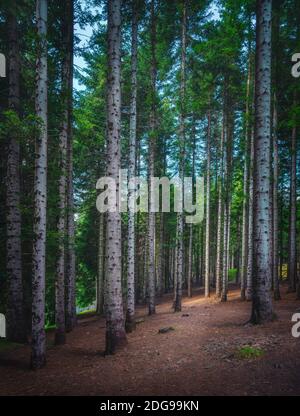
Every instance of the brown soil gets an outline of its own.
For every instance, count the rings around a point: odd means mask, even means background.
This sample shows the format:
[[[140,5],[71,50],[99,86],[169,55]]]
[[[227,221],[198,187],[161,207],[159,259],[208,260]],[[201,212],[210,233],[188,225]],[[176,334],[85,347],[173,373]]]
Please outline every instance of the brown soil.
[[[300,307],[293,294],[284,295],[284,300],[275,304],[275,308],[278,318],[275,322],[261,326],[244,325],[250,314],[251,304],[240,302],[238,290],[231,290],[228,303],[220,303],[213,299],[205,300],[202,293],[198,291],[192,299],[185,298],[182,313],[174,314],[171,309],[171,296],[164,297],[158,306],[156,315],[148,318],[145,308],[138,308],[138,318],[144,318],[144,322],[139,323],[135,332],[129,335],[127,347],[115,355],[103,357],[105,326],[104,320],[97,317],[91,317],[81,320],[77,328],[68,336],[66,345],[59,347],[53,347],[53,334],[49,334],[49,348],[47,354],[47,368],[34,373],[28,369],[30,351],[28,346],[0,353],[0,395],[153,395],[157,396],[180,395],[192,396],[201,395],[300,395],[300,338],[296,339],[291,336],[291,315]],[[239,357],[238,352],[243,345],[251,345],[262,349],[264,354],[258,358],[248,359]],[[174,330],[167,333],[158,333],[160,329],[173,326]]]

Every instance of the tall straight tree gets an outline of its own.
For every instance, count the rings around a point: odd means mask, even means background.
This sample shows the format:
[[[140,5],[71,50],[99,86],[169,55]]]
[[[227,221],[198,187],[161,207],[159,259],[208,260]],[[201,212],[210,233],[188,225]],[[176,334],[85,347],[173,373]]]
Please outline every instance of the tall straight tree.
[[[277,95],[278,97],[277,87],[279,84],[279,65],[278,48],[280,37],[280,2],[275,0],[273,7],[272,39],[273,63],[273,88],[274,92],[273,99],[273,120],[272,133],[273,167],[273,187],[272,191],[273,195],[273,278],[274,300],[280,300],[279,274],[278,270],[279,266],[279,246],[278,242],[279,234],[278,194],[279,176],[279,163],[278,140],[278,110]]]
[[[96,304],[97,314],[102,315],[104,310],[104,252],[105,240],[104,227],[105,229],[104,220],[105,217],[103,213],[100,213],[99,218],[99,227],[98,250],[98,269],[96,287]]]
[[[193,224],[190,224],[189,229],[189,236],[188,257],[188,275],[187,279],[188,293],[188,297],[192,297],[193,275],[193,233],[194,229],[193,228]],[[193,131],[192,152],[192,174],[193,182],[195,179],[195,168],[196,136],[196,132],[195,119],[193,119]]]
[[[126,336],[124,323],[121,280],[122,274],[121,243],[122,239],[121,230],[121,216],[119,204],[119,183],[118,179],[120,167],[120,138],[121,116],[121,86],[120,82],[121,68],[120,46],[121,40],[121,0],[112,0],[108,2],[108,68],[107,91],[107,176],[116,181],[116,187],[117,193],[115,212],[107,212],[107,218],[106,231],[107,235],[106,256],[106,288],[105,299],[106,321],[106,354],[113,354],[117,349],[126,343]]]
[[[180,120],[179,143],[180,150],[179,161],[179,175],[182,182],[181,189],[183,198],[183,189],[185,165],[185,117],[186,83],[186,53],[187,31],[187,7],[186,0],[183,0],[182,25],[181,52],[181,65],[180,98]],[[180,213],[178,211],[177,218],[177,274],[175,290],[174,308],[175,312],[180,312],[182,308],[182,296],[183,274],[184,266],[183,268],[184,248],[184,219],[183,208]]]
[[[273,278],[274,296],[274,300],[279,300],[281,299],[279,283],[279,272],[278,274],[279,261],[278,248],[279,250],[278,239],[279,228],[278,211],[278,188],[279,166],[278,141],[278,132],[277,134],[278,126],[277,103],[276,93],[274,94],[273,113]]]
[[[254,247],[253,240],[253,194],[254,190],[253,187],[254,177],[253,179],[254,171],[254,131],[252,127],[251,137],[250,148],[251,146],[250,153],[249,180],[250,180],[249,185],[249,196],[248,219],[248,260],[247,264],[246,287],[246,300],[251,302],[252,298],[252,287],[253,265],[253,245]]]
[[[63,52],[62,75],[62,85],[61,89],[62,105],[62,120],[60,128],[59,141],[59,165],[60,173],[58,190],[59,194],[57,231],[58,233],[58,256],[56,266],[55,299],[55,317],[56,325],[55,342],[57,346],[65,343],[65,262],[65,242],[66,220],[66,195],[67,173],[67,152],[69,125],[69,87],[70,83],[69,81],[71,64],[70,63],[71,58],[70,49],[70,39],[71,33],[70,26],[72,25],[69,12],[70,0],[67,0],[64,4],[65,8],[62,23],[62,40]]]
[[[219,153],[220,163],[218,183],[218,214],[217,237],[217,241],[216,264],[216,297],[219,298],[221,297],[222,269],[221,255],[222,253],[222,243],[221,239],[222,235],[222,230],[223,208],[223,178],[224,156],[224,139],[225,133],[224,114],[223,110],[223,115],[221,136],[221,140]]]
[[[249,46],[249,57],[247,85],[246,101],[245,120],[245,140],[244,163],[244,184],[243,207],[242,237],[241,279],[241,298],[244,302],[245,298],[246,284],[246,279],[248,256],[248,213],[249,203],[248,199],[249,181],[249,154],[250,142],[249,138],[250,124],[250,98],[251,76],[251,46]]]
[[[48,125],[47,104],[48,100],[47,91],[47,0],[36,0],[36,12],[38,39],[38,55],[36,65],[36,114],[39,118],[40,124],[40,131],[36,141],[35,156],[34,207],[34,223],[33,256],[32,261],[33,265],[32,280],[32,346],[31,365],[32,369],[38,369],[43,367],[46,362],[45,312],[45,290],[46,230],[47,198],[47,130]]]
[[[135,177],[136,171],[136,144],[137,122],[137,54],[138,32],[138,4],[137,0],[132,0],[132,18],[131,53],[131,91],[130,114],[130,132],[129,155],[129,162],[128,181]],[[128,219],[128,238],[127,273],[127,302],[126,325],[126,332],[132,332],[135,328],[135,216],[133,210],[129,208]],[[129,201],[131,200],[132,190],[129,188],[128,197]]]
[[[270,204],[270,181],[271,163],[270,159],[271,111],[271,34],[272,0],[257,0],[256,5],[256,65],[255,88],[255,122],[254,145],[254,201],[253,236],[253,296],[251,322],[257,324],[267,321],[271,321],[273,317],[273,311],[271,293],[270,294],[272,270],[270,247],[269,241],[271,237]]]
[[[8,139],[7,162],[6,189],[6,200],[7,216],[6,220],[7,234],[6,247],[7,251],[6,255],[8,283],[7,332],[7,340],[14,342],[26,342],[26,333],[24,321],[23,296],[21,241],[21,222],[20,199],[20,147],[18,134],[14,130],[9,135]],[[10,111],[14,112],[14,116],[18,117],[20,113],[20,67],[19,40],[17,22],[17,8],[16,1],[14,0],[9,4],[8,18],[9,58],[9,83],[8,106]]]
[[[205,297],[210,297],[210,187],[210,173],[211,165],[210,167],[211,155],[210,143],[211,127],[211,113],[209,109],[208,117],[207,138],[206,154],[207,158],[206,179],[206,232],[205,237],[206,235],[205,246]]]
[[[74,0],[66,0],[66,12],[68,25],[67,48],[67,53],[66,58],[69,65],[68,76],[68,89],[67,93],[68,101],[68,127],[67,150],[67,193],[66,197],[67,205],[67,222],[66,273],[66,304],[65,308],[66,324],[66,331],[69,332],[73,329],[76,324],[76,310],[75,287],[75,260],[75,233],[74,210],[73,172],[73,70],[74,48]]]
[[[289,230],[289,240],[288,263],[288,277],[289,285],[288,292],[296,292],[297,272],[297,258],[296,254],[297,250],[297,187],[297,148],[296,146],[297,130],[295,125],[292,130],[291,144],[290,151],[291,155],[290,156],[290,207]],[[294,95],[294,105],[296,105],[296,92]]]
[[[150,204],[149,209],[148,236],[149,239],[148,244],[148,296],[149,300],[148,309],[149,315],[155,314],[155,298],[156,290],[155,267],[155,213],[152,211],[151,206],[154,199],[154,192],[151,179],[155,176],[155,150],[156,142],[155,138],[156,134],[156,84],[157,72],[156,49],[156,21],[155,0],[151,0],[151,66],[150,70],[151,84],[151,106],[150,115],[149,160],[149,178],[150,182],[149,203]]]

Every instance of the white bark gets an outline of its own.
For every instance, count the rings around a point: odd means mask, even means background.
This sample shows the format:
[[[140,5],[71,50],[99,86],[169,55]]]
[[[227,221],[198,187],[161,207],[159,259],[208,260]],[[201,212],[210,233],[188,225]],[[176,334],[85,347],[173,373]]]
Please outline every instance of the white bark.
[[[241,266],[240,274],[241,278],[241,299],[245,300],[246,283],[246,279],[248,256],[248,207],[249,203],[248,199],[249,179],[249,160],[248,156],[249,152],[249,117],[250,115],[249,106],[251,79],[251,51],[249,47],[249,58],[247,86],[246,102],[245,121],[245,140],[244,163],[243,205],[242,230],[242,243]]]
[[[107,212],[106,237],[106,292],[105,304],[106,314],[106,353],[111,354],[126,342],[126,336],[124,324],[122,293],[122,285],[121,281],[122,273],[121,244],[122,239],[121,232],[121,215],[118,202],[119,194],[119,185],[118,180],[120,165],[120,144],[121,110],[121,87],[120,83],[121,67],[120,51],[121,33],[121,0],[112,0],[108,2],[108,59],[107,112],[107,176],[113,178],[117,184],[117,195],[116,212]]]
[[[206,182],[206,223],[205,246],[205,297],[210,297],[210,168],[211,170],[210,163],[211,159],[210,140],[210,133],[211,115],[209,109],[208,120],[207,140],[206,155],[207,159]]]
[[[220,164],[220,168],[218,182],[218,215],[217,238],[217,242],[216,265],[216,295],[219,299],[221,296],[221,289],[222,283],[221,285],[222,273],[221,261],[222,245],[222,228],[223,206],[223,179],[222,174],[223,176],[224,158],[224,136],[225,132],[224,115],[223,117],[222,128],[220,150],[220,157],[221,161]]]
[[[129,160],[128,181],[136,175],[136,146],[137,112],[137,48],[138,36],[137,1],[135,0],[132,4],[132,33],[131,56],[131,91],[130,114],[130,131],[129,154]],[[135,328],[135,216],[131,209],[129,210],[128,217],[128,244],[127,267],[127,303],[126,326],[126,331],[131,333]],[[131,190],[128,191],[128,199],[130,199],[132,194]]]
[[[270,241],[271,235],[270,207],[271,203],[270,196],[270,175],[271,171],[270,154],[270,143],[271,91],[271,26],[272,4],[272,0],[257,0],[257,20],[256,43],[256,71],[255,94],[255,124],[254,147],[254,192],[253,255],[253,295],[252,314],[251,319],[252,323],[259,323],[272,320],[273,315],[272,302],[270,290],[272,270],[271,263]]]
[[[34,207],[33,254],[32,261],[33,265],[32,280],[32,346],[31,365],[34,370],[43,367],[46,362],[45,312],[45,280],[46,230],[47,186],[47,79],[47,0],[37,0],[36,5],[36,12],[38,35],[38,56],[36,64],[36,114],[39,118],[40,122],[40,131],[39,136],[36,141],[35,156],[34,201]]]
[[[151,81],[151,105],[150,116],[149,161],[149,176],[150,180],[149,199],[150,210],[149,211],[149,224],[148,235],[149,239],[148,246],[149,250],[148,255],[148,268],[149,272],[148,277],[148,300],[149,298],[148,307],[149,315],[155,314],[155,299],[156,289],[155,266],[155,213],[151,211],[151,204],[154,199],[154,191],[152,188],[152,183],[151,178],[155,177],[155,161],[156,129],[156,80],[157,74],[156,51],[156,27],[155,4],[155,0],[151,0],[151,5]]]
[[[182,181],[182,196],[184,193],[183,185],[184,181],[185,161],[185,106],[186,74],[186,52],[187,10],[186,1],[183,0],[182,32],[181,45],[181,71],[180,94],[180,130],[179,134],[180,158],[179,175]],[[184,216],[183,212],[179,212],[177,216],[177,271],[174,308],[175,312],[180,312],[182,308],[182,291],[184,268],[183,264],[184,254],[184,246],[183,242],[184,234]]]
[[[26,341],[26,328],[24,320],[23,290],[22,275],[21,231],[20,190],[20,152],[19,137],[8,132],[7,166],[6,183],[6,265],[8,281],[8,298],[6,315],[7,321],[7,339],[12,342],[20,342],[22,343]],[[9,56],[9,92],[8,103],[9,109],[19,115],[20,107],[20,69],[19,40],[17,22],[17,16],[16,1],[14,0],[10,4],[11,9],[8,18]]]
[[[55,344],[60,345],[65,343],[65,264],[65,243],[66,221],[66,200],[67,178],[67,153],[69,118],[69,87],[70,83],[69,79],[71,75],[70,71],[71,65],[70,61],[71,57],[68,50],[70,42],[70,35],[68,10],[66,6],[62,29],[63,35],[63,48],[64,54],[62,70],[62,83],[61,94],[63,106],[63,112],[59,138],[59,165],[60,173],[58,190],[59,194],[57,231],[58,233],[58,253],[56,267],[55,296],[55,319],[56,325]],[[69,0],[64,4],[68,5]]]
[[[279,166],[278,143],[277,131],[278,127],[277,102],[276,95],[275,93],[274,96],[273,123],[273,181],[273,274],[274,296],[274,300],[280,300],[279,275],[278,271],[279,263],[279,256],[278,252],[279,248],[278,241],[279,226],[278,221],[278,188]]]
[[[253,187],[253,183],[254,179],[253,177],[254,171],[253,173],[254,163],[254,132],[252,129],[251,138],[250,164],[249,171],[249,176],[250,180],[249,185],[249,200],[248,217],[249,215],[248,222],[248,261],[247,265],[246,286],[246,300],[251,302],[252,298],[252,285],[253,263],[253,191],[254,191]]]
[[[73,55],[74,7],[73,0],[66,0],[67,13],[68,17],[68,53],[67,51],[69,66],[70,64],[69,75],[68,98],[69,99],[68,112],[68,131],[67,154],[67,234],[68,238],[67,243],[67,254],[66,259],[67,263],[66,272],[66,329],[68,332],[72,330],[76,324],[76,294],[75,281],[76,275],[75,264],[76,260],[75,255],[75,233],[74,210],[73,172],[73,116],[72,112],[73,104]]]

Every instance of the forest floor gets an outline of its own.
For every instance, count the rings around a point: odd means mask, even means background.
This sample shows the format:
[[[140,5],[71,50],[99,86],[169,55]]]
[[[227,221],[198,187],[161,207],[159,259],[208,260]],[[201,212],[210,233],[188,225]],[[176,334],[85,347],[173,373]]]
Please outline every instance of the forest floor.
[[[137,395],[153,395],[157,396],[180,395],[190,396],[209,395],[300,395],[300,338],[296,339],[291,336],[291,318],[300,305],[295,299],[295,294],[286,295],[286,289],[282,288],[283,300],[274,304],[278,320],[262,326],[252,326],[245,323],[250,316],[251,304],[239,301],[239,291],[232,286],[227,303],[220,303],[213,298],[205,299],[202,291],[196,291],[192,299],[184,298],[182,313],[174,314],[171,309],[172,297],[168,295],[161,299],[155,316],[148,317],[144,307],[138,307],[139,323],[135,332],[128,335],[128,346],[113,356],[104,356],[100,353],[104,350],[105,324],[103,319],[95,316],[81,319],[75,330],[68,336],[66,345],[59,347],[53,347],[53,333],[48,334],[47,368],[34,373],[28,369],[30,350],[28,346],[19,346],[12,349],[0,352],[0,395]],[[172,326],[173,330],[167,333],[159,333],[160,329]]]

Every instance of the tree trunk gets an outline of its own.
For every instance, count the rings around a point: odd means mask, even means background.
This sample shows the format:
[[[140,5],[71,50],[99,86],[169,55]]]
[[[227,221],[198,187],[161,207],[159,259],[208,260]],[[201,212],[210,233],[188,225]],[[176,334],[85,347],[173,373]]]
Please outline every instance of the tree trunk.
[[[56,324],[55,341],[55,345],[61,345],[65,343],[65,258],[65,242],[66,220],[66,195],[67,173],[67,148],[69,120],[69,89],[70,81],[69,81],[71,65],[70,61],[71,57],[69,52],[70,38],[70,27],[68,5],[70,0],[65,1],[65,11],[62,28],[63,42],[63,51],[64,55],[62,69],[62,88],[61,95],[63,103],[63,118],[61,124],[59,138],[59,167],[60,173],[58,191],[59,194],[57,232],[58,232],[58,253],[56,266],[55,287],[55,320]]]
[[[36,65],[36,99],[35,103],[36,109],[36,114],[40,120],[40,130],[39,135],[36,141],[35,156],[34,206],[33,255],[32,262],[33,266],[32,281],[32,344],[31,365],[32,369],[38,369],[43,367],[46,362],[45,310],[45,283],[46,227],[47,201],[47,104],[47,42],[46,38],[47,34],[47,0],[37,0],[36,5],[36,12],[38,36],[38,55]]]
[[[187,13],[186,0],[183,0],[182,32],[181,45],[181,71],[180,94],[180,130],[179,134],[180,160],[179,175],[182,182],[182,195],[184,194],[183,183],[184,185],[185,156],[185,110],[186,76],[186,43],[187,21]],[[180,312],[182,308],[182,288],[184,276],[184,267],[183,263],[184,255],[184,219],[183,208],[177,215],[177,232],[178,236],[177,243],[177,275],[175,293],[175,297],[174,308],[175,312]]]
[[[248,216],[249,214],[248,223],[248,258],[246,282],[246,300],[251,302],[252,298],[252,287],[253,265],[253,199],[254,193],[253,185],[254,177],[253,179],[254,171],[253,173],[254,163],[254,132],[252,129],[251,138],[250,164],[249,171],[249,176],[250,180],[249,187],[249,203]]]
[[[297,208],[297,149],[296,144],[297,132],[296,127],[293,127],[292,134],[291,147],[290,182],[290,207],[289,230],[289,246],[288,269],[288,280],[289,284],[288,291],[291,292],[296,292],[297,272],[297,258],[296,254],[297,250]],[[294,97],[294,104],[296,104],[296,94]]]
[[[189,238],[188,259],[188,297],[192,297],[192,293],[193,283],[192,281],[193,277],[193,224],[190,224],[189,231]],[[192,159],[192,174],[193,182],[195,179],[195,151],[196,143],[195,118],[193,121],[193,138]]]
[[[222,128],[220,150],[220,167],[218,183],[218,216],[217,237],[217,241],[216,264],[216,297],[221,298],[221,286],[222,288],[221,281],[222,277],[221,268],[221,261],[222,245],[221,241],[222,231],[223,204],[223,172],[224,162],[223,164],[224,158],[224,133],[225,135],[224,115],[223,117]]]
[[[206,146],[207,152],[206,151],[207,159],[207,164],[206,187],[206,232],[205,237],[206,235],[205,246],[205,297],[210,297],[210,161],[211,157],[210,142],[211,115],[210,110],[209,109],[208,117],[207,140],[207,148]]]
[[[230,243],[229,239],[230,235],[230,206],[231,192],[230,188],[231,182],[231,169],[232,147],[232,140],[231,121],[228,113],[226,111],[225,120],[225,131],[224,146],[225,150],[224,157],[225,161],[224,162],[224,211],[223,234],[223,260],[222,281],[222,285],[221,302],[227,302],[228,282],[229,256],[229,247]],[[228,108],[229,102],[226,96],[225,104]]]
[[[132,23],[131,56],[131,91],[130,114],[130,133],[129,156],[129,161],[128,182],[132,178],[134,178],[136,173],[136,140],[137,118],[137,52],[138,30],[137,1],[135,0],[132,4]],[[135,328],[135,215],[131,208],[129,209],[128,218],[128,246],[127,269],[127,302],[126,325],[126,332],[132,332]],[[128,197],[129,201],[132,196],[133,192],[129,188]]]
[[[121,0],[112,0],[108,2],[108,49],[107,112],[107,176],[112,178],[116,181],[117,187],[117,200],[115,212],[107,212],[106,236],[106,289],[105,293],[106,325],[106,354],[112,354],[120,347],[126,343],[126,336],[124,324],[122,292],[121,276],[122,272],[121,245],[122,238],[121,233],[121,216],[119,204],[119,183],[118,179],[120,167],[120,138],[121,116],[121,87],[120,83],[121,67],[120,51],[121,33]]]
[[[256,58],[255,101],[255,124],[254,147],[254,204],[253,245],[253,297],[251,323],[258,324],[267,321],[272,321],[273,315],[272,300],[270,290],[272,270],[271,264],[270,241],[271,236],[270,227],[270,207],[271,203],[270,198],[270,175],[271,171],[270,156],[270,140],[271,80],[271,26],[272,4],[272,0],[257,0]]]
[[[14,134],[9,134],[8,140],[7,163],[6,188],[6,225],[7,229],[6,244],[6,264],[8,283],[7,324],[7,339],[12,342],[18,342],[22,343],[26,342],[26,327],[24,317],[22,267],[21,234],[20,188],[20,150],[19,137]],[[13,0],[10,5],[8,20],[9,56],[9,87],[8,106],[18,117],[20,113],[20,66],[19,41],[16,12],[16,0]]]
[[[66,272],[66,305],[65,309],[66,317],[66,331],[70,333],[76,324],[77,319],[76,314],[76,303],[75,260],[75,234],[74,211],[73,171],[73,98],[73,65],[74,19],[74,0],[67,0],[66,4],[68,20],[68,61],[70,66],[69,75],[69,81],[68,96],[69,100],[68,113],[68,131],[67,154],[67,238],[67,254],[66,259],[67,263]]]
[[[251,79],[251,49],[249,46],[249,61],[248,70],[247,91],[246,100],[245,123],[245,140],[244,163],[244,176],[243,209],[242,232],[242,243],[241,266],[241,301],[246,299],[245,293],[246,289],[246,279],[248,256],[248,205],[249,175],[249,160],[248,156],[249,152],[249,119],[250,115],[249,106],[250,93]]]
[[[155,267],[155,213],[151,209],[154,196],[154,191],[152,187],[152,179],[155,175],[155,150],[156,142],[155,138],[156,134],[156,81],[157,73],[156,50],[156,27],[155,4],[155,0],[151,0],[151,5],[151,81],[151,100],[150,123],[150,133],[149,156],[149,178],[150,182],[149,203],[149,238],[148,268],[148,284],[149,294],[148,309],[149,315],[155,314],[155,298],[156,290]]]
[[[278,232],[279,234],[278,225],[278,185],[279,167],[278,144],[277,130],[278,126],[277,103],[276,94],[274,94],[273,124],[273,188],[273,276],[274,296],[274,300],[279,300],[281,299],[279,283],[278,267],[279,265],[279,256],[278,252],[279,248],[278,241]]]
[[[164,272],[165,257],[164,240],[164,214],[165,213],[161,212],[159,218],[159,243],[158,247],[159,253],[158,251],[157,268],[157,292],[159,296],[162,296],[164,292],[164,277],[165,279]]]
[[[104,223],[104,214],[100,212],[99,219],[99,228],[98,251],[98,269],[96,289],[97,296],[96,297],[96,311],[98,315],[102,315],[104,311],[104,286],[105,288],[104,279],[104,266],[105,268],[104,255],[105,236]]]

